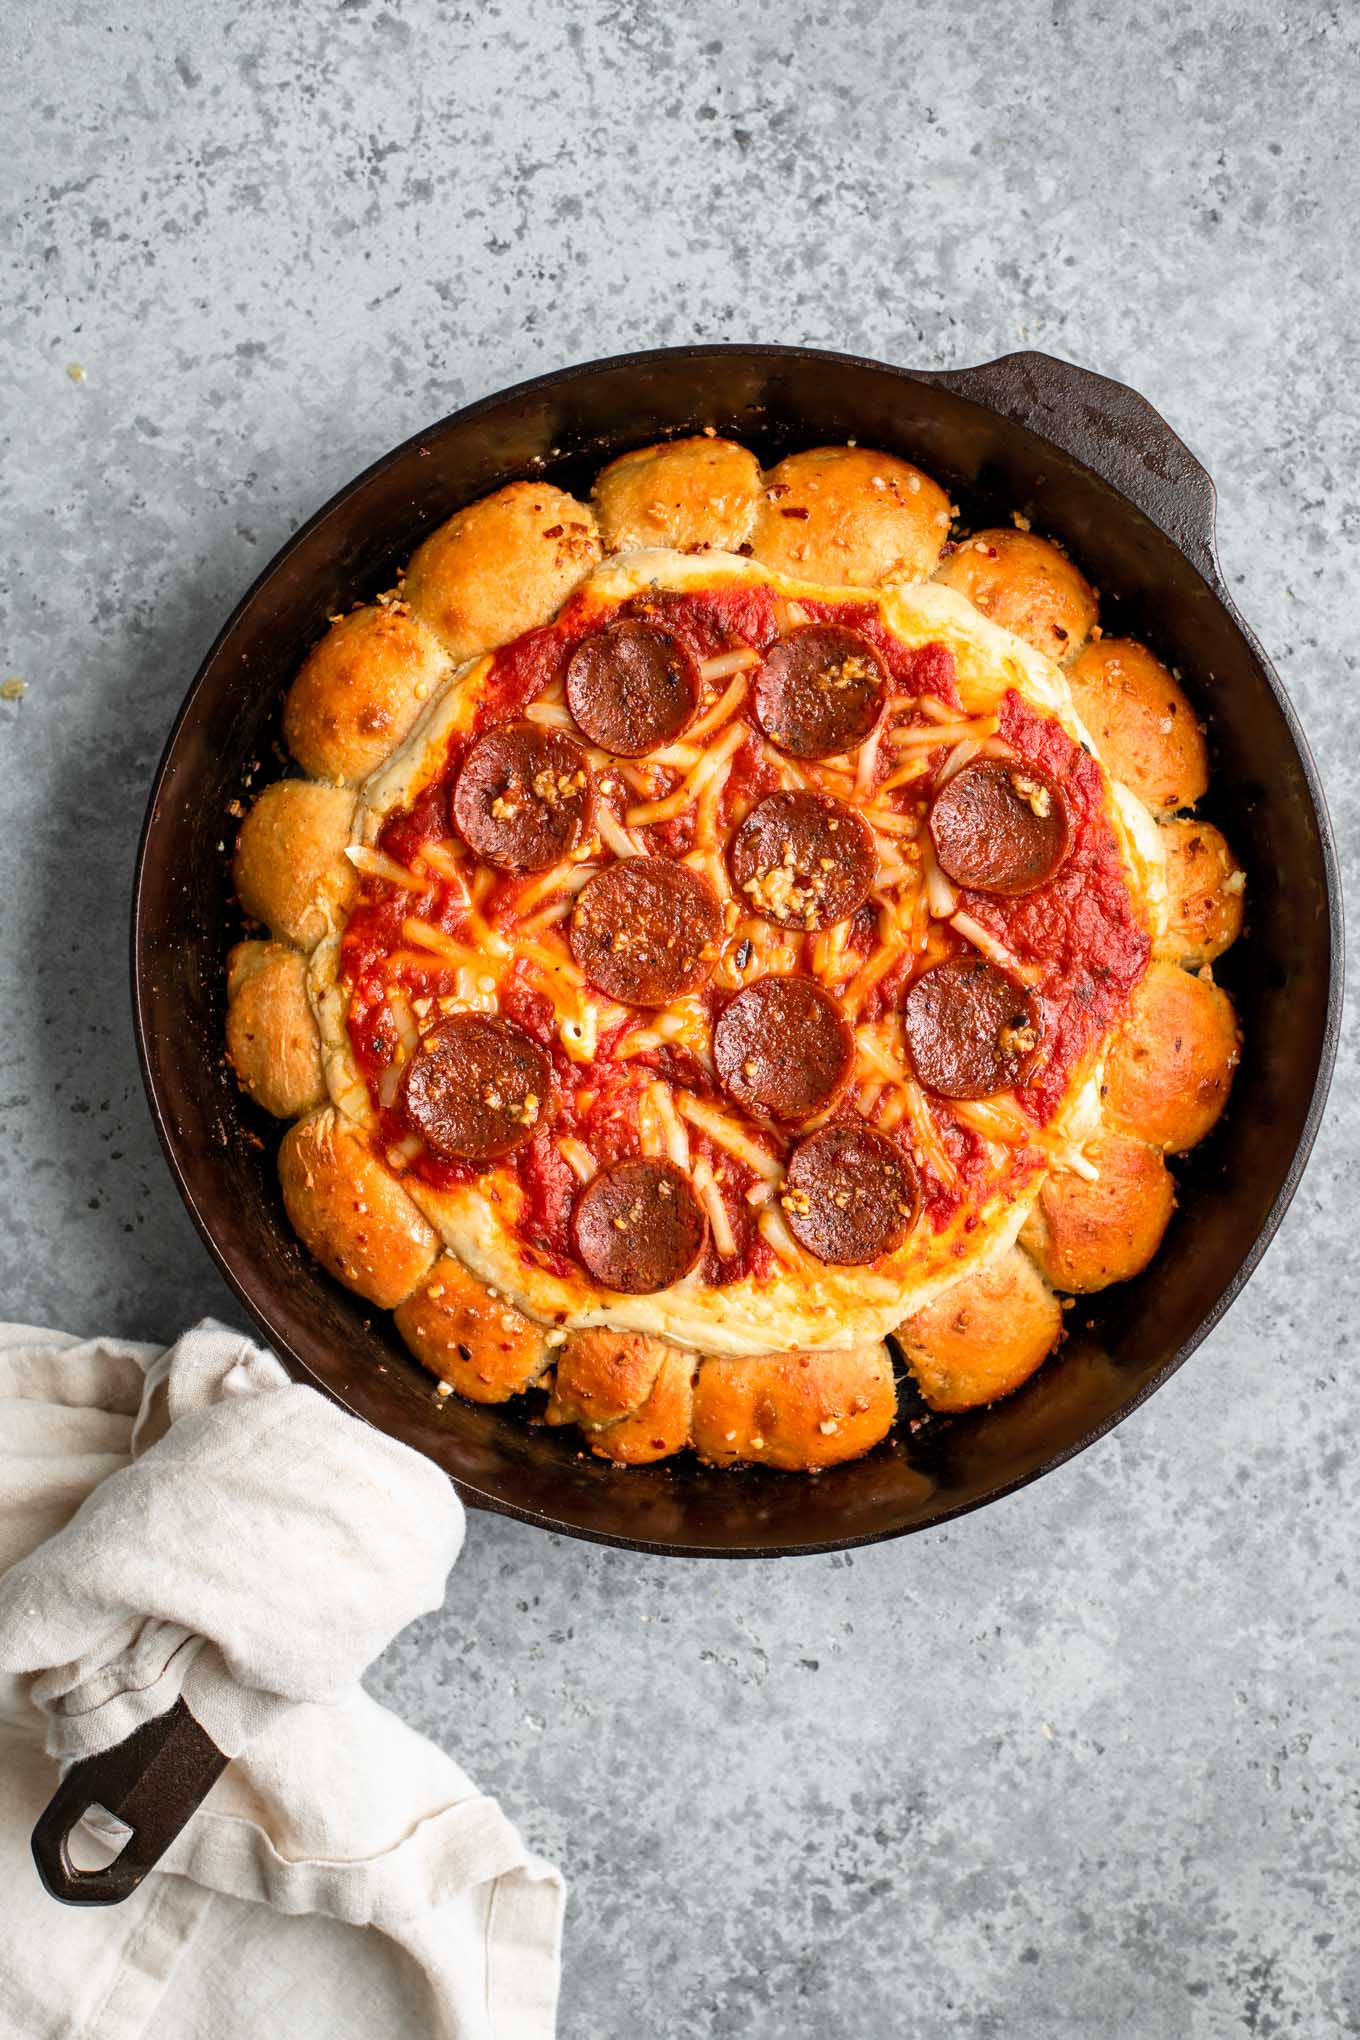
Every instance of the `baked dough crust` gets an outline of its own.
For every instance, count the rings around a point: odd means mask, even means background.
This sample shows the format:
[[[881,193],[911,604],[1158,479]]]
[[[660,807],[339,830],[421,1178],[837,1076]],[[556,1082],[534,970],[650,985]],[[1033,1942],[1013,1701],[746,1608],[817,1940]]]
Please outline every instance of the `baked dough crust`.
[[[320,1037],[308,997],[306,958],[294,948],[272,941],[245,941],[234,946],[228,957],[227,1050],[238,1078],[252,1099],[272,1116],[291,1120],[311,1112],[326,1096]]]
[[[406,736],[422,707],[451,668],[437,636],[400,602],[361,608],[337,619],[308,656],[285,700],[283,719],[284,742],[305,773],[316,779],[355,784],[377,768]]]
[[[404,599],[440,640],[451,661],[461,662],[496,648],[548,621],[603,554],[592,510],[564,492],[546,483],[516,482],[458,512],[426,540],[411,560],[403,586]]]
[[[922,580],[934,572],[949,531],[950,507],[946,493],[917,467],[895,457],[861,448],[823,447],[789,456],[767,473],[751,540],[755,557],[767,567],[809,583],[869,587]]]
[[[653,548],[738,552],[751,538],[760,497],[761,472],[754,455],[734,442],[716,437],[698,436],[631,451],[605,467],[596,479],[593,497],[603,548],[609,553]]]
[[[1103,639],[1086,647],[1070,668],[1069,682],[1077,710],[1087,724],[1108,767],[1153,813],[1164,814],[1193,805],[1204,796],[1209,784],[1206,741],[1187,698],[1169,669],[1146,647],[1128,639]]]
[[[985,616],[1057,664],[1066,666],[1077,657],[1097,622],[1097,596],[1083,575],[1052,541],[1020,529],[989,528],[961,542],[943,562],[936,578],[965,596]]]
[[[1165,1159],[1204,1137],[1224,1107],[1241,1046],[1233,1006],[1206,970],[1242,928],[1243,875],[1221,833],[1180,810],[1201,798],[1208,781],[1204,736],[1177,681],[1146,647],[1099,638],[1096,591],[1057,545],[1026,530],[990,529],[949,544],[950,500],[934,481],[900,458],[857,447],[809,449],[761,475],[753,454],[707,434],[626,453],[597,476],[592,509],[546,482],[517,482],[456,513],[422,544],[394,595],[333,622],[302,668],[285,704],[285,737],[308,778],[268,786],[241,827],[233,873],[243,912],[274,938],[238,943],[228,963],[228,1049],[242,1084],[267,1111],[296,1119],[278,1155],[285,1208],[302,1241],[336,1278],[387,1309],[416,1358],[463,1398],[498,1403],[546,1385],[548,1422],[577,1426],[591,1453],[630,1466],[692,1448],[708,1463],[813,1471],[863,1454],[888,1434],[897,1410],[890,1333],[931,1410],[959,1412],[1015,1391],[1061,1339],[1059,1292],[1084,1293],[1137,1275],[1154,1256],[1176,1200]],[[584,1277],[529,1264],[514,1246],[517,1179],[498,1164],[472,1182],[438,1189],[387,1147],[350,1040],[340,941],[386,817],[410,805],[472,726],[495,651],[576,604],[589,622],[645,591],[702,589],[716,583],[770,587],[796,619],[799,602],[872,593],[883,623],[906,646],[944,645],[966,718],[993,714],[1012,690],[1102,760],[1119,863],[1151,935],[1155,957],[1118,1026],[1083,1058],[1037,1149],[993,1147],[987,1189],[940,1229],[868,1267],[837,1268],[786,1244],[772,1272],[708,1289],[697,1276],[645,1297],[608,1295]]]
[[[1052,1352],[1063,1332],[1060,1303],[1029,1254],[1014,1246],[949,1289],[899,1327],[896,1335],[926,1403],[938,1412],[962,1411],[993,1401],[1018,1389]]]

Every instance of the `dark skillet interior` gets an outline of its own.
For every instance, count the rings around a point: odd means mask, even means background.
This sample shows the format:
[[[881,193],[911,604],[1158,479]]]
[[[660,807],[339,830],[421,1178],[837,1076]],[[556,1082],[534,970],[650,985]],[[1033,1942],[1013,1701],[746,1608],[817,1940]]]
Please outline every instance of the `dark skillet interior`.
[[[1130,1411],[1188,1355],[1232,1299],[1279,1221],[1310,1147],[1334,1048],[1340,953],[1339,898],[1327,825],[1306,749],[1263,658],[1214,584],[1211,487],[1181,445],[1148,408],[1121,387],[1034,355],[938,378],[797,349],[695,348],[593,364],[523,386],[456,415],[382,460],[314,518],[261,577],[208,655],[169,743],[148,816],[136,883],[134,969],[139,1041],[157,1126],[186,1202],[225,1274],[289,1369],[444,1466],[468,1500],[570,1533],[671,1552],[765,1555],[830,1548],[914,1530],[989,1500],[1060,1462]],[[1162,1251],[1145,1277],[1073,1308],[1066,1345],[1016,1397],[965,1418],[907,1426],[865,1460],[814,1479],[706,1471],[691,1460],[623,1472],[581,1453],[576,1431],[551,1432],[524,1411],[438,1400],[382,1314],[333,1284],[298,1246],[282,1214],[272,1163],[280,1129],[244,1101],[223,1058],[223,953],[238,931],[227,877],[236,803],[287,768],[277,743],[280,697],[329,614],[387,586],[422,535],[462,503],[529,472],[585,493],[598,466],[621,449],[708,424],[751,445],[768,461],[798,447],[853,438],[909,456],[951,488],[967,520],[1008,522],[1013,509],[1064,541],[1101,590],[1104,628],[1145,638],[1182,675],[1210,731],[1215,776],[1208,809],[1248,865],[1249,931],[1219,970],[1242,1012],[1246,1047],[1232,1108],[1214,1136],[1178,1168],[1182,1203]],[[1053,441],[1081,450],[1109,481]]]

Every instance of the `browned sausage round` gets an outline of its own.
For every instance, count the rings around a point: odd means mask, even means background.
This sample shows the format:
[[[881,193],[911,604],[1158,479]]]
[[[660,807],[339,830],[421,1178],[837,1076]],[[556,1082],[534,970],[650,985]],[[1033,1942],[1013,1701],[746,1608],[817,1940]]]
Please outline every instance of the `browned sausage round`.
[[[839,626],[814,624],[797,629],[776,643],[767,654],[754,685],[754,711],[762,729],[776,746],[793,756],[813,760],[835,756],[858,746],[869,734],[881,713],[887,685],[887,673],[874,647],[862,635]]]
[[[590,823],[593,806],[593,783],[584,750],[566,733],[521,720],[491,728],[470,747],[459,772],[452,802],[453,824],[472,850],[487,863],[507,871],[543,870],[567,857],[580,844]]]
[[[604,869],[584,887],[576,903],[569,931],[570,950],[580,969],[606,995],[628,1005],[657,1006],[697,989],[710,975],[722,929],[722,911],[712,886],[699,873],[661,857],[627,858]]]
[[[489,1160],[507,1154],[530,1137],[545,1106],[552,1070],[546,1053],[509,1021],[481,1013],[462,1013],[449,1016],[427,1034],[407,1066],[403,1083],[403,1101],[409,1122],[435,1154],[446,1159]]]
[[[646,1294],[671,1286],[691,1270],[700,1258],[707,1238],[707,1223],[703,1208],[686,1174],[673,1163],[659,1158],[638,1157],[617,1162],[601,1170],[581,1192],[573,1212],[572,1231],[575,1252],[589,1274],[604,1287],[630,1294]]]
[[[675,740],[693,718],[702,692],[697,666],[688,651],[664,630],[641,619],[623,618],[583,641],[571,657],[565,680],[568,705],[576,722],[591,741],[615,755],[632,758]]]
[[[1013,1087],[1025,1075],[1041,1039],[1041,1019],[1034,998],[981,957],[962,956],[940,964],[921,975],[909,989],[904,1006],[905,1045],[917,1077],[926,1088],[943,1097],[960,1100],[981,1099]]]
[[[928,824],[940,866],[957,885],[1012,897],[1032,891],[1052,878],[1071,851],[1071,828],[1066,799],[1050,776],[1029,765],[986,757],[962,767],[935,799]]]
[[[852,916],[867,896],[878,868],[873,833],[867,822],[849,805],[831,796],[804,791],[781,791],[766,797],[752,810],[731,841],[730,862],[734,884],[763,918],[783,926],[806,930],[822,929]]]
[[[887,1136],[860,1122],[839,1122],[822,1129],[799,1144],[789,1162],[781,1201],[790,1230],[800,1244],[822,1261],[857,1266],[873,1261],[898,1248],[914,1226],[920,1209],[919,1179],[910,1158]]]
[[[855,1059],[854,1033],[834,998],[811,979],[795,976],[768,976],[742,989],[725,1007],[713,1030],[713,1058],[720,1085],[734,1101],[747,1109],[791,1121],[807,1119],[830,1103],[847,1081]]]

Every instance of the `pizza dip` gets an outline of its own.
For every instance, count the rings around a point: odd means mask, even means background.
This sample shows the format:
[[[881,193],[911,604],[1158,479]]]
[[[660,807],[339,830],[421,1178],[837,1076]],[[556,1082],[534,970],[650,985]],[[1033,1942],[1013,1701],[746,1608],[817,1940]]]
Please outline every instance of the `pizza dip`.
[[[295,1230],[332,1275],[383,1308],[444,1391],[578,1425],[595,1453],[632,1464],[694,1448],[706,1462],[812,1470],[863,1454],[894,1426],[903,1369],[930,1410],[960,1412],[1019,1387],[1061,1340],[1063,1300],[1136,1275],[1155,1255],[1175,1202],[1167,1159],[1204,1137],[1225,1105],[1240,1046],[1234,1011],[1210,967],[1241,929],[1243,876],[1220,832],[1190,813],[1207,788],[1206,742],[1177,680],[1145,646],[1102,636],[1095,593],[1062,551],[1024,526],[958,535],[941,488],[902,459],[846,446],[793,455],[765,474],[747,449],[708,434],[630,453],[600,473],[589,506],[544,482],[521,481],[459,511],[424,542],[394,591],[333,620],[288,693],[283,732],[303,775],[267,787],[241,827],[234,872],[243,913],[266,930],[228,958],[228,1048],[243,1086],[267,1112],[293,1121],[278,1155],[284,1201]]]

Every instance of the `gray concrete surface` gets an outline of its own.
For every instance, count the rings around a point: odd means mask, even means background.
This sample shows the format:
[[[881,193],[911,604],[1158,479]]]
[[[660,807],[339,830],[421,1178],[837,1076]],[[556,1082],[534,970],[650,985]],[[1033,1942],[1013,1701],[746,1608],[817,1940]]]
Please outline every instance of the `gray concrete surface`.
[[[165,1337],[203,1310],[235,1316],[161,1169],[134,1071],[125,993],[125,895],[145,787],[174,707],[225,609],[302,517],[372,456],[462,400],[574,357],[691,338],[799,339],[925,364],[966,363],[1030,341],[1134,382],[1182,429],[1219,479],[1224,568],[1312,729],[1347,851],[1360,824],[1360,712],[1354,692],[1357,482],[1356,14],[1315,4],[839,5],[488,4],[90,5],[4,0],[6,497],[0,661],[29,691],[0,707],[0,869],[3,873],[0,1305],[31,1320]],[[476,1518],[444,1611],[401,1639],[372,1674],[373,1690],[458,1754],[572,1877],[562,2032],[573,2040],[839,2040],[1323,2035],[1360,2031],[1360,1753],[1357,1749],[1357,1071],[1350,1040],[1313,1168],[1264,1270],[1199,1357],[1117,1435],[1038,1487],[950,1530],[852,1558],[729,1568],[639,1560]],[[51,865],[67,869],[70,917],[40,919]]]

